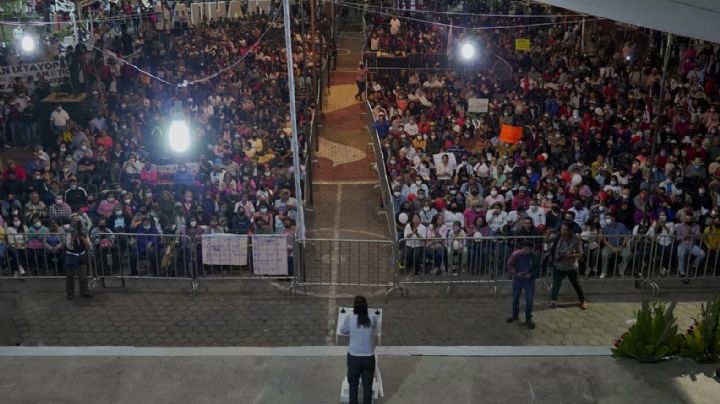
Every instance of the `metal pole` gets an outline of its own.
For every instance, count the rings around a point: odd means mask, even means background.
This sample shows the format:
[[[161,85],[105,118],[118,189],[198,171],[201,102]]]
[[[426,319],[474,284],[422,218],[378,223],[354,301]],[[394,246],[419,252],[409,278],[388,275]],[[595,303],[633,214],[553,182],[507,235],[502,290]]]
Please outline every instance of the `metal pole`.
[[[310,0],[310,9],[311,17],[310,21],[311,27],[311,51],[312,57],[316,59],[313,61],[312,78],[312,87],[313,91],[310,93],[314,94],[315,89],[317,89],[317,65],[319,61],[316,43],[316,0]]]
[[[664,95],[665,85],[669,60],[672,49],[673,34],[669,33],[667,35],[667,43],[665,49],[661,80],[660,81],[660,88],[658,97],[658,101],[655,113],[655,128],[653,136],[653,141],[651,147],[651,154],[650,158],[654,163],[656,152],[656,146],[659,140],[660,129],[659,125]]]
[[[303,241],[305,236],[304,211],[302,202],[303,198],[300,177],[301,175],[296,112],[295,91],[295,86],[293,66],[289,0],[283,0],[285,41],[287,64],[290,111],[291,127],[292,132],[291,147],[293,155],[293,160],[294,180],[297,214],[297,241]]]
[[[584,17],[582,21],[581,32],[581,51],[584,55],[585,51],[585,19]]]

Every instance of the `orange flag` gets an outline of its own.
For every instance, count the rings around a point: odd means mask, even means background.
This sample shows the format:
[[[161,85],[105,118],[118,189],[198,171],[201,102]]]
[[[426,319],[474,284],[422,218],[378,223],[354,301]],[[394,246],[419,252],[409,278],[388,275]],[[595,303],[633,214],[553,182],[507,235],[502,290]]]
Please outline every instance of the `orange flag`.
[[[502,124],[499,139],[502,142],[510,144],[515,144],[520,142],[522,138],[523,130],[522,126],[514,126],[506,124]]]

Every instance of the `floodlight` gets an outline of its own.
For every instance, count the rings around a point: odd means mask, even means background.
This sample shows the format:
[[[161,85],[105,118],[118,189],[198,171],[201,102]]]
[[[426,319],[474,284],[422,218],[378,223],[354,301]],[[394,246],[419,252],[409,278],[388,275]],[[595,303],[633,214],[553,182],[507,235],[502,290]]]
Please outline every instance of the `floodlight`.
[[[466,60],[471,60],[475,55],[475,47],[470,43],[463,43],[461,47],[461,56]]]
[[[33,52],[35,49],[35,45],[36,47],[35,41],[33,37],[27,34],[24,34],[21,40],[21,47],[24,52]]]
[[[183,120],[173,120],[168,131],[169,147],[175,152],[182,153],[188,150],[190,146],[190,132],[187,123]]]

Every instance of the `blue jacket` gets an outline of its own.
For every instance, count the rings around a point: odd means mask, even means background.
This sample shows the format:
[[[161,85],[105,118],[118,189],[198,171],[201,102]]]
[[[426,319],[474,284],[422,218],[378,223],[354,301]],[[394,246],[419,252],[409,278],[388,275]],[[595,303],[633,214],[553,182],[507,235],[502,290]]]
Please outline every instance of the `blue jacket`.
[[[150,244],[154,245],[157,252],[158,245],[160,241],[159,233],[154,225],[150,227],[152,228],[146,230],[141,224],[135,230],[137,237],[137,249],[139,253],[143,253],[147,252],[148,246]]]

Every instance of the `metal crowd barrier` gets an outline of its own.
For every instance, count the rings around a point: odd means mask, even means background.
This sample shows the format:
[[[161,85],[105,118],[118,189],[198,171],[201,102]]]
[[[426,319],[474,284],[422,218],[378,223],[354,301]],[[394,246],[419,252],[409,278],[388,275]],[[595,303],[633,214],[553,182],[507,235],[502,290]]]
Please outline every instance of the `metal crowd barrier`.
[[[357,286],[382,287],[386,289],[386,295],[396,289],[393,267],[394,260],[393,249],[393,242],[389,240],[348,240],[326,239],[308,239],[298,242],[298,251],[300,256],[297,277],[297,282],[306,286]]]

